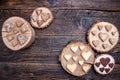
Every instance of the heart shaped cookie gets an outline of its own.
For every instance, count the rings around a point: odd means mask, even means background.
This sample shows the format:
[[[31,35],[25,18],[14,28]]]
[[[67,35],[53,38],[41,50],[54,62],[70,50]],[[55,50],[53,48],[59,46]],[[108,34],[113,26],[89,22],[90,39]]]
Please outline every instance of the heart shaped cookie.
[[[38,20],[37,23],[39,27],[45,22],[42,20]]]
[[[30,18],[35,22],[37,22],[38,18],[36,15],[34,15]]]
[[[9,23],[9,24],[4,25],[5,31],[10,32],[12,31],[14,27],[13,28],[13,24]]]
[[[72,56],[70,54],[66,55],[68,54],[64,55],[65,58],[68,62]]]
[[[82,67],[85,72],[87,72],[90,68],[91,66],[87,64],[84,64]]]
[[[91,32],[93,36],[94,34],[94,37],[97,33],[97,30],[96,32],[95,30]]]
[[[114,64],[113,63],[109,63],[109,67],[112,68],[113,68]]]
[[[104,49],[108,48],[108,44],[102,44],[102,46]]]
[[[106,73],[107,73],[111,70],[108,68],[105,69]]]
[[[80,45],[79,47],[81,51],[84,50],[85,46],[84,45]]]
[[[27,41],[27,37],[23,35],[18,35],[17,38],[19,42],[21,45],[25,43]]]
[[[99,30],[101,30],[103,27],[103,25],[97,25]]]
[[[104,67],[110,62],[110,58],[108,57],[106,58],[101,58],[100,61],[101,63]]]
[[[110,38],[109,41],[113,46],[114,42],[116,42],[116,39],[114,38]]]
[[[21,20],[17,20],[19,21],[16,21],[16,26],[18,27],[22,27],[23,23],[24,24]]]
[[[112,26],[110,25],[106,25],[105,27],[108,32],[112,29]]]
[[[78,46],[72,46],[71,49],[74,53],[78,50]]]
[[[76,61],[78,58],[78,56],[73,56],[73,60]]]
[[[14,38],[14,36],[12,36],[8,35],[7,38],[8,41],[12,41]]]
[[[14,40],[14,42],[11,42],[13,48],[14,47],[15,47],[19,44],[17,40]]]
[[[104,68],[99,68],[99,69],[102,73],[104,70]]]
[[[42,9],[36,9],[36,13],[38,16],[42,13]]]
[[[95,66],[99,67],[100,66],[100,62],[96,63],[95,62]]]
[[[77,67],[77,64],[68,64],[67,67],[68,70],[73,73]]]
[[[95,47],[97,47],[99,45],[99,41],[97,40],[93,40],[92,42]]]
[[[24,27],[23,27],[20,29],[23,34],[28,31],[28,29]]]
[[[46,22],[50,17],[50,14],[48,13],[42,13],[41,16],[42,20]]]
[[[79,60],[79,64],[82,66],[84,62],[84,60]]]
[[[99,37],[103,42],[108,39],[108,34],[106,33],[99,33]]]
[[[90,57],[92,53],[93,52],[86,51],[88,52],[83,52],[82,55],[83,59],[85,59],[87,61]]]
[[[115,36],[115,35],[117,32],[118,31],[114,31],[110,33],[114,36]]]

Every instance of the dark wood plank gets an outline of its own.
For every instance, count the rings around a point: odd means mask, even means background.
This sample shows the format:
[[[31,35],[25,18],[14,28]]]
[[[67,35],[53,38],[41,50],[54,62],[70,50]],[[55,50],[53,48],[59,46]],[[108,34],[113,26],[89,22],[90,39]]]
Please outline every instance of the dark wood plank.
[[[107,53],[111,55],[115,58],[116,64],[115,68],[112,73],[104,76],[102,76],[96,73],[93,68],[85,75],[79,78],[70,75],[63,70],[58,59],[63,47],[69,42],[75,40],[77,40],[87,42],[86,35],[87,32],[91,25],[92,24],[97,21],[107,21],[112,23],[116,25],[119,31],[120,29],[120,25],[119,21],[120,17],[120,1],[118,0],[113,0],[115,1],[109,0],[0,0],[0,30],[2,27],[2,25],[4,21],[8,18],[12,16],[19,16],[24,18],[28,21],[30,22],[30,21],[29,17],[34,9],[41,6],[49,7],[53,13],[54,17],[54,21],[52,22],[48,28],[43,29],[39,30],[34,28],[36,33],[36,39],[34,43],[29,47],[25,49],[15,52],[10,50],[6,47],[2,41],[1,34],[0,35],[0,80],[120,80],[119,76],[120,72],[120,43],[120,39],[116,47],[110,52]],[[99,55],[100,53],[95,52],[95,56]]]
[[[110,0],[1,0],[0,3],[0,8],[3,9],[34,9],[41,6],[51,7],[55,8],[64,9],[86,9],[90,10],[88,9],[93,10],[101,10],[116,11],[120,11],[120,1],[118,0],[112,0],[114,1]]]
[[[113,71],[111,71],[113,72],[107,75],[103,76],[102,76],[98,74],[92,69],[89,71],[89,73],[80,78],[71,76],[72,75],[68,75],[68,73],[64,71],[60,65],[58,64],[49,64],[33,63],[0,63],[0,75],[1,73],[0,78],[3,79],[10,79],[14,80],[12,79],[17,80],[21,79],[28,80],[34,80],[33,78],[35,78],[35,80],[59,80],[59,79],[66,80],[70,79],[71,80],[88,80],[86,79],[93,80],[102,80],[100,79],[104,80],[108,79],[109,80],[119,80],[120,66],[120,65],[116,65]],[[114,75],[116,76],[113,76]]]

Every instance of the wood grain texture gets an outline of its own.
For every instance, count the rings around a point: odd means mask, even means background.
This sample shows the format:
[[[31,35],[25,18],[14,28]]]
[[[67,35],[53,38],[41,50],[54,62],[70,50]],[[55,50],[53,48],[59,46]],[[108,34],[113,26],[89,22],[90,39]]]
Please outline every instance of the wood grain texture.
[[[36,33],[36,39],[34,43],[29,47],[26,49],[21,50],[16,52],[9,50],[4,44],[2,40],[1,33],[0,36],[0,80],[120,80],[119,73],[120,75],[120,39],[119,41],[115,48],[110,52],[107,52],[115,58],[116,64],[115,69],[110,74],[103,76],[100,75],[95,72],[93,68],[85,75],[79,78],[68,74],[68,73],[63,70],[58,59],[63,47],[69,42],[72,41],[76,40],[83,41],[87,43],[86,34],[91,25],[92,24],[97,21],[105,21],[113,23],[118,29],[120,32],[120,25],[119,21],[120,17],[120,1],[118,0],[0,0],[0,34],[3,22],[8,18],[12,16],[19,16],[24,18],[28,21],[30,22],[29,18],[31,14],[34,9],[41,6],[45,6],[49,8],[53,12],[54,18],[53,22],[47,28],[39,30],[39,29],[34,28]],[[95,56],[99,55],[100,53],[95,52]]]
[[[118,0],[1,0],[0,3],[0,5],[2,5],[0,8],[3,9],[14,9],[12,8],[17,9],[29,9],[33,8],[31,9],[36,8],[42,6],[50,7],[54,8],[58,8],[62,9],[66,8],[67,9],[85,9],[83,10],[87,9],[90,10],[88,9],[93,10],[101,10],[116,11],[120,11],[120,1]],[[4,7],[5,6],[7,7]]]

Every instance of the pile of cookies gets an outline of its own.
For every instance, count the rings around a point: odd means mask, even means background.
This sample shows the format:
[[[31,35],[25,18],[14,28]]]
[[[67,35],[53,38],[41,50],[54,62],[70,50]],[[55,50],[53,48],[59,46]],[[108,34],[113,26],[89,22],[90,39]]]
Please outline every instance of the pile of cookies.
[[[87,37],[89,43],[88,44],[80,41],[77,41],[71,42],[64,48],[63,49],[60,56],[59,57],[59,61],[60,61],[63,68],[66,71],[72,75],[80,77],[80,76],[84,75],[90,70],[92,65],[94,65],[94,69],[100,74],[104,75],[110,73],[113,69],[115,65],[115,61],[113,57],[111,55],[107,54],[105,54],[113,49],[117,43],[119,39],[119,33],[117,29],[113,24],[106,22],[97,22],[89,29]],[[35,32],[31,25],[36,28],[44,28],[48,26],[53,20],[53,15],[51,11],[47,8],[45,7],[42,7],[35,9],[30,17],[31,26],[25,19],[16,16],[8,18],[3,24],[2,31],[2,38],[5,45],[10,49],[14,51],[17,51],[25,48],[31,45],[35,39]],[[92,49],[97,50],[95,51],[99,52],[104,54],[98,55],[95,59],[94,55],[94,52]]]
[[[115,65],[115,61],[113,57],[111,55],[107,54],[104,54],[110,51],[114,48],[117,43],[119,39],[119,33],[117,29],[113,24],[106,22],[98,22],[92,25],[92,26],[89,30],[87,34],[88,34],[87,37],[89,44],[84,43],[79,41],[69,43],[65,48],[64,47],[59,58],[60,61],[63,68],[69,73],[75,76],[77,76],[79,77],[86,74],[90,69],[93,64],[94,66],[95,71],[99,73],[100,74],[104,75],[110,73],[113,69]],[[99,52],[103,54],[99,55],[95,58],[94,57],[94,53],[92,49],[92,48],[98,52]]]

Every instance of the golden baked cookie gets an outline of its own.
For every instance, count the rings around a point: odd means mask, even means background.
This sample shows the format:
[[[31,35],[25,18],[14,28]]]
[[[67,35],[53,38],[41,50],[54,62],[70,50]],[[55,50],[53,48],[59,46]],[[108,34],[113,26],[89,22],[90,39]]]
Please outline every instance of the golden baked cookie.
[[[99,22],[93,25],[92,26],[89,31],[88,34],[88,39],[89,43],[92,47],[94,49],[99,52],[107,52],[111,50],[113,49],[111,48],[114,48],[117,43],[119,39],[119,33],[117,29],[113,24],[106,22]]]
[[[38,28],[43,28],[48,26],[46,25],[49,25],[53,20],[53,14],[52,13],[48,8],[44,7],[40,7],[40,8],[35,9],[32,14],[31,17],[31,22],[32,26]]]
[[[115,61],[113,57],[110,55],[106,54],[102,54],[102,55],[97,56],[97,58],[96,58],[94,63],[94,67],[97,73],[98,72],[99,74],[106,75],[104,74],[109,74],[113,69],[115,65]]]
[[[80,77],[80,76],[84,75],[90,70],[92,65],[94,62],[94,54],[90,46],[82,42],[74,41],[76,42],[72,42],[67,45],[62,51],[61,55],[60,55],[59,59],[63,68],[64,68],[64,70],[73,75],[76,76]]]
[[[15,51],[28,47],[30,45],[31,45],[35,38],[35,33],[33,29],[29,23],[24,19],[20,17],[12,17],[8,18],[3,24],[2,31],[2,38],[5,45],[10,49]]]

